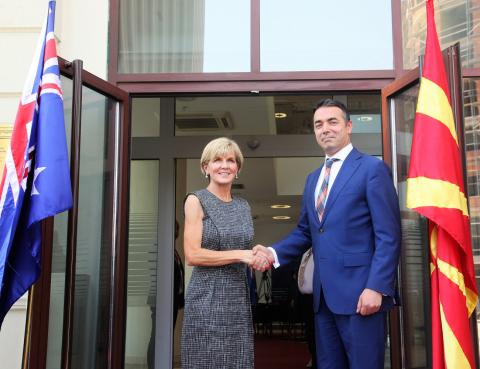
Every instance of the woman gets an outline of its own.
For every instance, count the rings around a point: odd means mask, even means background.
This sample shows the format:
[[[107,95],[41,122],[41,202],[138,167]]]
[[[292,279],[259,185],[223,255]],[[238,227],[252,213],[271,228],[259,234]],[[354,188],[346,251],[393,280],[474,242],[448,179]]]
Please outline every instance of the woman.
[[[222,368],[254,369],[253,329],[250,302],[246,276],[246,265],[259,266],[267,261],[254,258],[251,249],[254,231],[250,208],[246,201],[231,194],[232,184],[243,164],[243,156],[237,144],[228,138],[218,138],[207,144],[201,156],[201,170],[209,182],[207,188],[188,194],[185,203],[184,247],[186,263],[194,267],[186,294],[182,335],[182,369]]]

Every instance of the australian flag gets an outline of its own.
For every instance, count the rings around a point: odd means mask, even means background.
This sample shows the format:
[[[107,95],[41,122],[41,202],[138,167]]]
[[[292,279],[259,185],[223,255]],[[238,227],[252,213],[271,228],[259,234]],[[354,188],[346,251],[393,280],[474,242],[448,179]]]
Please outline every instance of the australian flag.
[[[5,158],[5,165],[0,185],[0,327],[9,309],[30,287],[39,278],[41,262],[41,220],[71,208],[72,198],[65,129],[62,93],[54,33],[55,1],[50,1],[46,20],[43,26],[17,112],[10,145]]]

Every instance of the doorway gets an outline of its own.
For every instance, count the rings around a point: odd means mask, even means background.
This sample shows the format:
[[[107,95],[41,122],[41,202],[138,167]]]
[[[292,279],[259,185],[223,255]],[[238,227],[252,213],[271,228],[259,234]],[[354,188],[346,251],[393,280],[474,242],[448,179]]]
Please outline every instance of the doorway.
[[[270,244],[284,236],[295,226],[300,209],[305,176],[321,164],[324,156],[314,140],[311,120],[313,107],[317,101],[326,98],[334,98],[343,101],[352,113],[353,127],[352,140],[357,149],[382,158],[381,101],[379,93],[348,93],[336,94],[290,94],[247,96],[232,96],[132,97],[132,146],[127,307],[127,325],[125,355],[125,369],[180,368],[180,335],[183,317],[181,309],[174,328],[172,305],[174,247],[183,259],[183,199],[188,192],[206,187],[206,182],[199,169],[199,158],[204,145],[215,137],[227,136],[237,141],[246,159],[245,166],[234,186],[234,193],[250,202],[255,229],[254,243]],[[252,301],[257,348],[265,346],[280,353],[262,358],[260,352],[256,353],[256,369],[280,368],[283,361],[285,368],[306,367],[310,357],[307,346],[305,324],[295,278],[298,265],[293,264],[272,272],[256,274],[256,296]],[[176,241],[174,235],[175,218],[180,222],[180,235]],[[186,266],[186,285],[192,270]],[[281,358],[281,353],[285,353],[293,363]]]

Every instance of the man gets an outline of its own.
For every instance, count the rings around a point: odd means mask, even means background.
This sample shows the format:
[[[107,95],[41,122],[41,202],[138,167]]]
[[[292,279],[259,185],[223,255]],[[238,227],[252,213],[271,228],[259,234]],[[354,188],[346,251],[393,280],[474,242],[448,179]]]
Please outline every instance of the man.
[[[325,165],[311,173],[307,178],[303,195],[302,208],[297,226],[287,237],[268,248],[258,245],[254,249],[255,253],[265,253],[276,268],[297,258],[312,245],[315,267],[314,271],[313,296],[318,367],[322,369],[375,369],[384,367],[385,313],[397,301],[395,280],[400,250],[400,217],[398,200],[388,167],[380,160],[364,154],[353,148],[350,139],[352,124],[345,106],[340,102],[328,99],[318,103],[314,113],[313,123],[316,140],[326,155]]]

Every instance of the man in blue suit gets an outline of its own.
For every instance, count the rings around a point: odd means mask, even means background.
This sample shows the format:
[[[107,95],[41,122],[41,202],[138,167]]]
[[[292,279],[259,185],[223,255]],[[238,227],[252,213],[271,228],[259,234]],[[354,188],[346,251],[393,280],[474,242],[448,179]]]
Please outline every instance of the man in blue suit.
[[[258,245],[254,249],[255,253],[264,253],[276,268],[296,259],[312,246],[315,266],[314,271],[313,294],[318,365],[320,369],[379,369],[384,367],[385,326],[386,312],[397,302],[396,275],[400,251],[400,216],[398,200],[388,167],[380,159],[361,153],[353,147],[350,140],[352,125],[347,108],[340,102],[328,99],[318,103],[314,113],[314,130],[317,142],[326,154],[325,164],[307,177],[303,195],[301,214],[297,226],[287,237],[268,248]],[[255,261],[261,264],[261,257]]]

